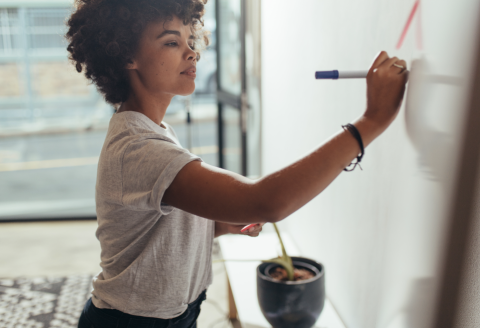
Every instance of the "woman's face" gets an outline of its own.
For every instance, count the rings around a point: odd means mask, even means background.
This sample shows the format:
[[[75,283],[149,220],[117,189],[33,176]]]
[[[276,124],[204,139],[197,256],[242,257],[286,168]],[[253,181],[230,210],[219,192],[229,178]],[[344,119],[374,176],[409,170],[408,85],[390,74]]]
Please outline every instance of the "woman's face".
[[[130,73],[136,75],[136,79],[140,84],[148,93],[160,96],[171,95],[169,96],[180,95],[185,96],[193,93],[195,89],[196,55],[194,48],[194,37],[192,33],[190,25],[186,25],[175,15],[171,21],[150,23],[144,31],[141,37],[136,55],[133,64],[129,65]]]

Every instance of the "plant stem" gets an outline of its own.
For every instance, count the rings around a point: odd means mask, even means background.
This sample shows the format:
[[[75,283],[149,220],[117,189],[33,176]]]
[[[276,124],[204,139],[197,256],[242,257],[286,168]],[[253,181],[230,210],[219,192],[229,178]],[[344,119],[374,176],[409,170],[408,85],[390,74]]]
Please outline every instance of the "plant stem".
[[[286,258],[289,256],[286,253],[284,245],[282,240],[281,235],[277,226],[276,223],[273,223],[273,225],[277,234],[281,246],[282,254],[284,258]]]
[[[281,235],[277,226],[274,222],[273,224],[276,232],[281,246],[282,252],[282,257],[278,259],[273,259],[272,261],[277,263],[284,267],[287,273],[288,278],[289,282],[294,280],[294,267],[291,259],[287,254],[282,240]]]

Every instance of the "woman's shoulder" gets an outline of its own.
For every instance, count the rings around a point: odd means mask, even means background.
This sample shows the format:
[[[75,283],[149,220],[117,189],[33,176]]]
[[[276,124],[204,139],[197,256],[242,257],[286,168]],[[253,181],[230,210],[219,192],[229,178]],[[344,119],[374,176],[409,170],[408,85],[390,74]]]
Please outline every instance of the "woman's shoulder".
[[[105,142],[109,144],[121,144],[139,142],[152,139],[157,139],[179,145],[175,139],[176,137],[175,133],[170,125],[167,125],[167,130],[161,127],[152,121],[145,115],[137,112],[129,111],[115,113],[112,118],[111,118]]]

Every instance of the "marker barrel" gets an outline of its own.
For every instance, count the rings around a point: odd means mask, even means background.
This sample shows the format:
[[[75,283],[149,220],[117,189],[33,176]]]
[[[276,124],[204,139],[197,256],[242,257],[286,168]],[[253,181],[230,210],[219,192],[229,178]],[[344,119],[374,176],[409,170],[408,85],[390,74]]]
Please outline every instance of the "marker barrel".
[[[315,78],[318,79],[349,79],[362,78],[366,78],[368,71],[342,71],[335,70],[331,71],[319,71],[315,72]]]

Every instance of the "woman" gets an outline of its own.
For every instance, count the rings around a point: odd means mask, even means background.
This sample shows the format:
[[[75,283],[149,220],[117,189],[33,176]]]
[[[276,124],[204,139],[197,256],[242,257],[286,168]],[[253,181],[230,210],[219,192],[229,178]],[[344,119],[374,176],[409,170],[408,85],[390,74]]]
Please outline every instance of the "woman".
[[[112,117],[99,161],[96,191],[98,225],[97,236],[101,244],[102,271],[94,278],[92,298],[86,303],[78,327],[195,327],[201,304],[212,278],[211,255],[213,238],[228,233],[257,236],[266,222],[278,222],[297,210],[325,189],[360,152],[360,137],[365,147],[384,131],[396,116],[403,97],[407,75],[405,62],[382,52],[376,58],[367,77],[367,110],[351,126],[341,131],[310,154],[284,169],[257,180],[253,180],[206,164],[181,147],[172,128],[162,121],[172,98],[176,95],[188,95],[194,92],[196,64],[199,58],[199,49],[206,40],[202,20],[205,0],[77,0],[77,8],[69,20],[68,50],[78,72],[83,71],[110,103],[118,108]],[[241,228],[250,223],[259,223],[242,234]],[[357,130],[361,136],[354,137]]]

